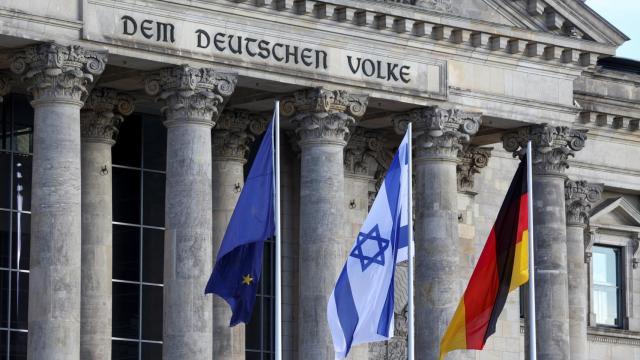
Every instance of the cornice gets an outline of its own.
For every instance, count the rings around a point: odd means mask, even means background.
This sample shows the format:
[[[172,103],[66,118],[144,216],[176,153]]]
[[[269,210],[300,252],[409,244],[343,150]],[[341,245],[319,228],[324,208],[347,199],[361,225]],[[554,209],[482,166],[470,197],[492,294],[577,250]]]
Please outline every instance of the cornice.
[[[33,14],[31,14],[4,7],[0,7],[0,18],[4,17],[9,18],[41,24],[49,26],[53,26],[61,28],[65,28],[73,30],[81,30],[83,26],[83,22],[81,21],[68,20],[55,18]]]
[[[369,33],[373,32],[393,37],[404,44],[408,40],[417,40],[425,44],[436,44],[456,48],[470,48],[490,54],[502,54],[548,64],[557,63],[576,69],[592,68],[600,55],[615,55],[615,46],[548,33],[516,28],[484,21],[458,17],[421,9],[417,7],[391,3],[360,0],[336,0],[326,1],[304,0],[218,0],[214,1],[194,0],[166,0],[155,2],[166,6],[162,11],[176,18],[181,17],[170,10],[171,5],[181,5],[190,9],[204,9],[242,15],[247,18],[253,17],[263,19],[266,13],[280,18],[272,19],[276,22],[291,24],[291,17],[314,24],[317,30],[317,22],[331,23],[333,27],[357,29]],[[131,8],[132,4],[125,0],[118,3],[119,8]],[[138,2],[132,6],[141,10],[145,5]],[[104,0],[91,0],[92,3],[104,3]],[[227,6],[232,1],[233,6]]]

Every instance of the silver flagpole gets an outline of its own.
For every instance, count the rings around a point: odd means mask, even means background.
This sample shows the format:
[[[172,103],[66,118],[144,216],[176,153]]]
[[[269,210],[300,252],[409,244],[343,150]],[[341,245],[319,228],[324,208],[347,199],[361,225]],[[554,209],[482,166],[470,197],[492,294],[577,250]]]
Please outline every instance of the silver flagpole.
[[[275,206],[274,212],[275,224],[275,325],[275,360],[282,360],[282,304],[281,281],[281,230],[280,207],[280,143],[279,122],[280,118],[279,113],[279,100],[275,100],[275,114],[273,124],[273,130],[275,154],[274,182]]]
[[[413,222],[412,184],[412,124],[410,121],[407,128],[408,136],[408,200],[408,268],[408,360],[414,360],[414,279],[414,263],[413,265],[414,249]]]
[[[527,184],[528,206],[528,242],[529,264],[529,296],[528,300],[529,320],[529,360],[537,360],[536,326],[535,286],[534,236],[533,225],[533,207],[532,160],[532,144],[530,140],[527,145],[527,152],[526,156],[527,166]]]

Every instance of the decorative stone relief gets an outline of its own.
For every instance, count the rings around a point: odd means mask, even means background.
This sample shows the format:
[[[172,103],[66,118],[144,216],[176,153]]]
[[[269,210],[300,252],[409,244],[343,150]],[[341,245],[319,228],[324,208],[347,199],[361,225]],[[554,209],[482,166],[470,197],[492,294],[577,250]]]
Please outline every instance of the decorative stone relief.
[[[588,225],[589,219],[589,213],[592,207],[592,205],[600,201],[604,185],[602,184],[592,184],[585,181],[574,181],[566,179],[565,184],[566,215],[567,225],[577,225],[584,226]]]
[[[357,175],[369,176],[373,178],[384,177],[379,173],[383,173],[388,166],[391,159],[391,155],[383,146],[384,139],[383,135],[357,126],[354,131],[350,133],[344,153],[344,161],[345,173]]]
[[[459,14],[459,10],[455,8],[453,0],[378,0],[390,3],[397,3],[401,4],[412,5],[434,11],[446,13],[451,14]]]
[[[92,90],[85,102],[84,106],[81,111],[81,135],[83,141],[103,142],[114,144],[117,138],[119,127],[125,116],[130,115],[134,110],[134,101],[132,97],[126,94],[120,93],[113,89],[103,88],[97,88]]]
[[[432,10],[440,12],[451,13],[458,13],[453,6],[453,0],[415,0],[415,5]]]
[[[355,125],[356,119],[364,115],[368,102],[368,95],[352,94],[342,90],[329,90],[322,88],[316,88],[295,92],[293,97],[283,100],[281,104],[281,115],[291,117],[291,121],[295,126],[299,144],[303,146],[309,143],[325,142],[345,145],[349,132],[349,128]]]
[[[457,176],[458,192],[474,193],[474,175],[480,173],[480,169],[486,167],[491,156],[491,152],[494,148],[486,147],[481,147],[474,145],[467,145],[458,154],[459,162],[457,166]]]
[[[99,75],[104,71],[107,60],[107,53],[88,50],[76,45],[64,46],[53,43],[47,43],[25,48],[12,55],[10,68],[15,73],[21,76],[28,86],[28,91],[32,93],[36,101],[64,98],[80,101],[88,94],[88,86],[94,81],[94,77]]]
[[[448,160],[457,161],[458,153],[464,145],[469,143],[471,136],[477,133],[481,124],[481,114],[463,111],[458,109],[445,109],[435,106],[415,110],[394,117],[394,126],[397,132],[406,129],[408,122],[412,122],[414,131],[416,155],[416,159],[423,158],[439,158]]]
[[[166,104],[161,110],[166,116],[165,126],[169,127],[175,124],[187,122],[209,126],[213,126],[221,111],[225,102],[235,89],[237,78],[236,74],[219,72],[210,68],[196,68],[184,65],[164,69],[148,74],[145,80],[145,89],[149,95],[157,96],[157,101],[162,101]]]
[[[532,161],[534,174],[545,175],[565,176],[564,171],[569,167],[568,160],[569,156],[574,156],[574,152],[584,148],[587,137],[588,130],[577,129],[560,126],[552,126],[542,124],[522,128],[513,132],[508,133],[503,136],[503,145],[505,150],[513,153],[514,157],[519,157],[524,160],[528,141],[531,140],[532,144],[533,157]]]
[[[225,159],[239,161],[245,163],[246,161],[245,157],[249,149],[249,144],[254,140],[256,136],[264,132],[268,123],[267,117],[245,111],[237,110],[225,110],[218,119],[215,127],[212,132],[212,150],[213,158],[217,160]]]

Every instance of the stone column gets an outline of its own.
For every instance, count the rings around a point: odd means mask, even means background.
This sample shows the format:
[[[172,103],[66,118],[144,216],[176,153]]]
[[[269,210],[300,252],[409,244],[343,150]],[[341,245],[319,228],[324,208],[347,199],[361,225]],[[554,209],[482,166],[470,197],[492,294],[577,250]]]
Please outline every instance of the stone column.
[[[194,68],[184,65],[165,69],[148,75],[146,79],[146,91],[166,103],[163,109],[167,130],[167,150],[164,270],[164,291],[163,360],[199,360],[212,358],[212,297],[204,295],[204,289],[212,269],[212,190],[211,129],[223,106],[224,100],[234,92],[236,81],[236,75],[221,73],[209,68]]]
[[[566,178],[565,171],[568,167],[568,157],[584,147],[586,139],[586,130],[577,130],[566,127],[557,127],[545,125],[536,125],[505,134],[503,138],[503,145],[505,149],[523,158],[526,152],[527,141],[532,140],[533,150],[533,166],[534,228],[536,287],[537,354],[539,360],[570,359],[569,318],[568,282],[567,267],[567,245],[565,211],[564,183]]]
[[[355,95],[339,90],[333,91],[321,88],[296,92],[293,98],[284,100],[281,106],[283,116],[292,116],[292,122],[295,126],[301,153],[300,226],[299,274],[300,278],[299,317],[299,354],[309,360],[326,360],[334,358],[332,340],[326,317],[326,311],[328,300],[345,260],[344,246],[341,242],[344,210],[344,180],[343,151],[350,126],[355,125],[355,118],[364,115],[368,99],[366,95]]]
[[[415,261],[415,324],[416,328],[415,351],[424,360],[435,360],[439,359],[439,344],[458,304],[466,283],[462,281],[459,272],[460,257],[459,252],[457,186],[456,168],[458,161],[458,153],[478,130],[481,122],[480,114],[464,112],[456,109],[444,109],[437,107],[430,107],[415,110],[399,116],[396,123],[411,121],[414,125],[415,148],[414,165],[415,186],[414,191],[414,224],[416,252]]]
[[[33,163],[30,267],[29,284],[28,359],[67,360],[80,358],[81,269],[81,163],[80,110],[87,92],[87,86],[92,83],[94,76],[102,73],[105,67],[106,54],[86,50],[78,46],[62,46],[50,43],[26,48],[13,56],[11,66],[12,71],[22,76],[34,98],[31,104],[34,108],[34,146]]]
[[[566,217],[567,225],[567,254],[569,294],[569,305],[570,321],[569,325],[570,339],[570,359],[588,359],[587,329],[588,323],[588,273],[585,256],[584,233],[589,221],[589,213],[591,206],[600,200],[603,189],[603,184],[591,184],[585,181],[577,181],[565,180]]]
[[[244,167],[249,143],[258,135],[266,129],[267,120],[245,111],[233,111],[225,110],[218,119],[212,134],[212,171],[213,247],[213,259],[216,259],[225,232],[243,186],[244,182]],[[230,328],[231,310],[226,301],[217,296],[213,296],[213,359],[243,360],[245,356],[245,328],[244,323]]]
[[[81,132],[81,153],[82,175],[81,182],[82,238],[81,341],[81,358],[89,360],[111,360],[112,312],[112,195],[111,148],[115,143],[119,127],[124,117],[133,113],[133,99],[112,89],[98,88],[91,91],[80,114]]]
[[[415,351],[427,360],[439,359],[439,342],[458,304],[466,283],[462,280],[459,272],[460,256],[460,241],[458,235],[458,200],[456,167],[459,162],[459,153],[481,126],[480,114],[436,107],[427,107],[399,115],[394,119],[396,128],[402,132],[407,121],[411,121],[414,125],[415,148],[414,163],[414,225],[416,249],[415,274],[415,293],[416,311],[415,315],[416,333]]]

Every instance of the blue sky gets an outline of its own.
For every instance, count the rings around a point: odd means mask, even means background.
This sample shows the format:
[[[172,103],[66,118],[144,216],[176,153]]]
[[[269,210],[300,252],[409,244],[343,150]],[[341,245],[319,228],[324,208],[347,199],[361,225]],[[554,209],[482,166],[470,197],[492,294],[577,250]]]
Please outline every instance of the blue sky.
[[[602,16],[632,39],[618,49],[617,56],[640,60],[640,0],[587,0],[586,3]]]

